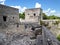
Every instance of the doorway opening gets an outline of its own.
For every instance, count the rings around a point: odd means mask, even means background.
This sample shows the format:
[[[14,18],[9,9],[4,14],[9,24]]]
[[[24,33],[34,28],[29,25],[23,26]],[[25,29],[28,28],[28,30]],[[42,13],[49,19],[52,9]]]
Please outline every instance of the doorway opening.
[[[3,16],[3,21],[6,21],[7,17],[8,16]]]

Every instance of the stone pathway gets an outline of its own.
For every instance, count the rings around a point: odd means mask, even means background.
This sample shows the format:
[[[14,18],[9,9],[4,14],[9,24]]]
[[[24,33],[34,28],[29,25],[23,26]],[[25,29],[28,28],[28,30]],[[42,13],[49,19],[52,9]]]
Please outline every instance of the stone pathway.
[[[28,33],[27,34],[19,34],[19,33],[16,34],[16,33],[6,34],[6,33],[0,33],[0,45],[60,45],[60,43],[55,37],[49,30],[47,30],[47,28],[44,27],[42,28],[42,35],[39,34],[39,35],[36,36],[36,38],[32,38],[30,36],[35,37],[32,34],[31,35]],[[30,31],[28,31],[28,29],[26,30],[26,32],[30,32]],[[39,29],[38,27],[36,30]],[[33,34],[35,34],[34,32]],[[32,32],[31,33],[32,33]]]

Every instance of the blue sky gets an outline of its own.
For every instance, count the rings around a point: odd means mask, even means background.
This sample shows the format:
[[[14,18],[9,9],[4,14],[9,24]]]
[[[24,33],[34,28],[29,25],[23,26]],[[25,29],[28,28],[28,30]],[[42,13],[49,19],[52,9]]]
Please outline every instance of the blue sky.
[[[14,7],[19,9],[19,12],[24,12],[25,9],[30,8],[42,8],[44,13],[46,13],[48,15],[55,14],[56,16],[60,16],[60,8],[59,10],[60,6],[59,3],[60,5],[60,0],[0,0],[0,4],[8,5],[9,6]]]

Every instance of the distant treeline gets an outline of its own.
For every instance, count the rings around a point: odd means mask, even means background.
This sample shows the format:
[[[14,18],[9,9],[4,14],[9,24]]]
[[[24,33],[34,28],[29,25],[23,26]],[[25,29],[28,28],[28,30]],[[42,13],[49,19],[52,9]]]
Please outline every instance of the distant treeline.
[[[43,15],[43,19],[60,19],[60,17],[53,15],[48,16],[44,13],[41,15]],[[24,13],[19,13],[19,18],[25,19],[25,13],[23,12]]]
[[[43,19],[60,19],[60,17],[53,15],[47,16],[44,12],[43,15]]]

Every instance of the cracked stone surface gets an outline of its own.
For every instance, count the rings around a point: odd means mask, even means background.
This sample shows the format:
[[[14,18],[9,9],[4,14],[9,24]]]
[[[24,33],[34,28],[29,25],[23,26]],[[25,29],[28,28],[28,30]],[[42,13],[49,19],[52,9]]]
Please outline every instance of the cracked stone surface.
[[[33,39],[29,39],[31,38],[27,35],[17,34],[13,34],[7,35],[3,33],[0,33],[0,45],[33,45],[37,42],[35,42],[36,39],[31,40]]]

